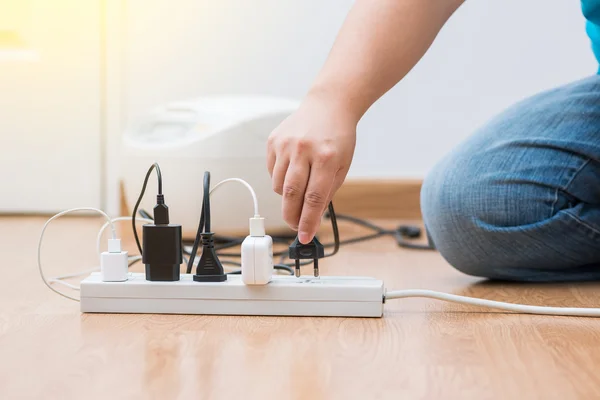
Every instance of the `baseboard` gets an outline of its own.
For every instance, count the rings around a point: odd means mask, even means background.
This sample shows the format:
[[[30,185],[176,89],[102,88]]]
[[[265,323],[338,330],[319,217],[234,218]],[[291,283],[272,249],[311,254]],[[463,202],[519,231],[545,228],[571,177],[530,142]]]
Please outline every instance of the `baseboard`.
[[[417,179],[355,179],[349,178],[339,190],[334,199],[336,211],[342,213],[362,218],[421,219],[420,202],[420,194],[422,181]]]

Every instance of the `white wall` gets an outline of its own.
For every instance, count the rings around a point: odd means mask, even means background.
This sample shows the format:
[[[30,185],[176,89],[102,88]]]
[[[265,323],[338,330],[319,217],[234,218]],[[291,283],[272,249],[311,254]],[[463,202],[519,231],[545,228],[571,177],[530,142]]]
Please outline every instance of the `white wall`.
[[[491,116],[510,104],[530,94],[595,72],[597,68],[590,50],[578,1],[554,0],[469,0],[455,15],[443,30],[429,52],[405,80],[387,94],[368,113],[359,126],[359,139],[351,176],[392,177],[423,177],[440,157]],[[339,27],[352,4],[352,0],[219,0],[128,0],[127,92],[125,106],[129,117],[134,118],[151,107],[165,102],[214,93],[255,93],[301,97],[325,59]]]
[[[2,185],[0,201],[0,213],[25,212],[54,212],[67,208],[82,206],[100,207],[102,202],[101,131],[102,84],[101,79],[101,5],[99,1],[57,0],[50,2],[43,0],[0,0],[0,30],[21,38],[26,52],[34,54],[29,57],[11,57],[11,50],[0,48],[0,181]]]

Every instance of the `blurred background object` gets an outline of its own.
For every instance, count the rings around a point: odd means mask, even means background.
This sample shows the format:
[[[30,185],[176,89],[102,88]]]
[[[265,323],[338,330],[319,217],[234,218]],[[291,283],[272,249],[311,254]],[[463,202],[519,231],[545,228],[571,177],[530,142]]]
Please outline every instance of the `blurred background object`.
[[[0,213],[24,212],[47,213],[82,205],[107,208],[110,213],[119,212],[120,200],[120,154],[123,132],[155,108],[178,101],[218,95],[269,96],[300,100],[323,63],[353,0],[275,0],[180,0],[176,2],[165,0],[0,0],[0,180],[2,187]],[[357,150],[349,179],[422,179],[439,158],[500,110],[533,93],[597,72],[578,2],[537,0],[471,1],[465,3],[438,36],[430,51],[406,78],[379,101],[360,122]]]
[[[280,98],[260,96],[208,96],[187,101],[180,101],[157,107],[125,131],[121,156],[121,175],[125,204],[122,214],[129,215],[139,195],[141,180],[149,166],[156,162],[160,163],[165,182],[165,194],[169,207],[171,221],[195,221],[200,219],[204,171],[211,171],[211,180],[213,187],[220,181],[233,177],[241,178],[248,182],[258,194],[260,214],[265,220],[265,226],[269,232],[287,231],[281,212],[281,197],[273,191],[269,174],[265,174],[266,162],[266,143],[269,133],[298,107],[297,101]],[[241,185],[231,185],[213,194],[211,202],[217,206],[211,209],[211,217],[220,232],[242,234],[248,230],[248,219],[254,215],[252,197],[246,188]],[[155,196],[147,196],[142,201],[140,208],[151,211],[156,201]],[[194,238],[197,232],[194,224],[187,224],[183,226],[183,236]],[[153,180],[149,185],[149,193],[157,193],[157,183]],[[235,207],[219,205],[235,202]]]

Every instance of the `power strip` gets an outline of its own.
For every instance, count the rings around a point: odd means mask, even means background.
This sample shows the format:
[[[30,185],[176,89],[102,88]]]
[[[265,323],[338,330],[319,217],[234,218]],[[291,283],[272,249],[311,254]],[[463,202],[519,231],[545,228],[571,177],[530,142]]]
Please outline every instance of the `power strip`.
[[[272,281],[265,285],[245,285],[239,275],[229,275],[227,281],[218,283],[195,282],[190,274],[181,274],[181,281],[169,282],[156,282],[146,281],[144,273],[130,273],[128,280],[123,282],[103,282],[99,273],[94,273],[81,282],[80,293],[81,311],[85,313],[145,313],[168,314],[235,315],[278,316],[378,317],[383,315],[384,281],[366,277],[306,277],[274,276]]]

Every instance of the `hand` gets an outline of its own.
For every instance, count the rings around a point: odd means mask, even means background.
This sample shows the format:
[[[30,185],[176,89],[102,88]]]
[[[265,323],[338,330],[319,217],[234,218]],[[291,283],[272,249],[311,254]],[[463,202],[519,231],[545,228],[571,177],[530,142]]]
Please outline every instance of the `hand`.
[[[268,170],[271,175],[274,191],[283,196],[283,218],[292,229],[298,230],[299,241],[305,244],[311,241],[316,233],[323,215],[330,201],[345,179],[352,161],[356,140],[357,118],[350,112],[332,102],[317,98],[307,98],[295,113],[282,122],[271,134],[268,141],[267,158]]]

